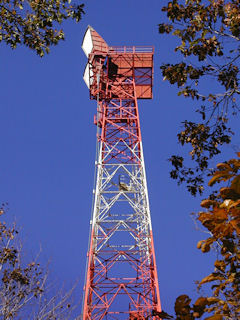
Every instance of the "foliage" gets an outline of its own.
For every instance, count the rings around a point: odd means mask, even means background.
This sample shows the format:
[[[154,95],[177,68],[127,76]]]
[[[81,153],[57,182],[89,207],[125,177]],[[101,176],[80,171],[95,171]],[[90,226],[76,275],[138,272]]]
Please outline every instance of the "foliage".
[[[6,223],[1,221],[0,224],[0,318],[5,320],[18,319],[48,320],[53,319],[71,319],[73,308],[70,302],[73,288],[68,292],[63,292],[59,291],[56,293],[50,285],[48,278],[48,271],[46,267],[42,267],[37,261],[37,259],[26,263],[23,260],[23,256],[22,247],[15,224],[9,227]],[[4,214],[4,207],[1,207],[0,214]]]
[[[195,166],[189,167],[185,164],[186,160],[182,156],[174,155],[169,159],[174,168],[171,172],[171,177],[178,180],[178,184],[185,182],[189,191],[192,195],[201,194],[203,190],[204,177],[208,170],[209,160],[221,152],[221,146],[230,143],[233,132],[228,126],[228,122],[232,115],[236,115],[239,110],[238,106],[240,90],[239,86],[240,36],[240,0],[235,0],[228,1],[220,0],[173,0],[161,9],[169,19],[169,23],[159,23],[159,33],[169,35],[171,34],[179,38],[181,42],[175,49],[176,57],[180,57],[180,62],[172,64],[162,64],[161,68],[163,77],[173,85],[177,85],[179,89],[178,95],[190,98],[197,104],[196,110],[202,118],[198,123],[187,120],[183,122],[183,129],[178,135],[178,140],[181,145],[191,145],[190,158],[195,162]]]
[[[218,256],[214,264],[214,271],[210,274],[202,279],[198,284],[198,289],[202,288],[206,284],[210,284],[211,295],[207,296],[201,296],[191,306],[191,299],[186,295],[182,295],[177,298],[175,305],[176,320],[192,320],[207,316],[203,319],[214,320],[220,320],[227,319],[235,320],[240,319],[240,153],[238,153],[238,159],[232,159],[223,163],[219,163],[209,182],[209,187],[220,182],[228,185],[221,187],[218,194],[214,200],[210,197],[202,201],[201,205],[205,210],[198,213],[197,218],[203,227],[207,230],[208,238],[198,242],[197,247],[204,253],[217,250]]]
[[[59,26],[64,20],[73,19],[78,22],[84,13],[83,9],[84,5],[83,4],[77,5],[71,5],[71,0],[0,0],[0,40],[9,45],[14,49],[20,44],[22,44],[35,51],[39,55],[43,57],[44,53],[49,53],[50,46],[58,44],[59,41],[64,39],[64,32]]]

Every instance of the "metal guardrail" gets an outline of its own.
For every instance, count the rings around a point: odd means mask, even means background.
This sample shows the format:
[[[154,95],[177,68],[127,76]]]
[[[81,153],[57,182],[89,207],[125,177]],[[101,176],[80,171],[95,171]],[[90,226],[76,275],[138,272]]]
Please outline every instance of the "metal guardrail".
[[[153,53],[154,51],[154,47],[152,46],[110,46],[109,48],[109,52],[124,53]]]

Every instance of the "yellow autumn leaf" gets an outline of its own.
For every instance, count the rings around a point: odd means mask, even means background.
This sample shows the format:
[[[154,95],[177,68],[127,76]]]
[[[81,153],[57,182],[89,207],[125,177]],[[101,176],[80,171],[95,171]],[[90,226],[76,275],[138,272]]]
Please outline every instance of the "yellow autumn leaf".
[[[230,222],[230,223],[236,231],[238,235],[239,234],[240,236],[240,224],[237,220],[233,220],[231,221]]]
[[[232,165],[235,169],[238,168],[240,168],[240,160],[238,159],[232,159],[227,162]]]
[[[225,169],[230,170],[232,169],[230,165],[226,163],[218,163],[216,166],[217,168],[221,170],[221,169]]]
[[[207,298],[208,304],[209,305],[211,305],[215,303],[219,302],[219,298],[213,297],[209,297]]]
[[[211,206],[215,206],[213,205],[217,204],[217,202],[213,200],[207,199],[201,201],[201,206],[205,208],[209,208]]]
[[[213,176],[208,183],[209,186],[211,186],[217,182],[221,182],[219,181],[223,180],[225,181],[231,178],[232,176],[233,178],[233,174],[231,174],[227,171],[222,171],[222,172],[217,171]]]
[[[200,240],[197,244],[197,248],[200,249],[202,245],[205,241],[206,240]]]
[[[225,271],[226,265],[224,261],[222,260],[216,260],[214,264],[217,269],[222,271],[223,273]]]
[[[229,208],[230,206],[230,205],[234,202],[229,199],[227,199],[225,200],[224,201],[219,207],[222,208]]]
[[[228,216],[226,210],[223,208],[217,208],[213,210],[214,218],[220,219],[223,220],[227,220]]]
[[[204,297],[199,297],[194,304],[196,306],[205,306],[208,302],[208,298]]]
[[[233,180],[231,184],[231,189],[232,189],[239,194],[239,198],[240,196],[240,175],[236,176]]]
[[[223,315],[217,314],[212,316],[211,316],[204,319],[205,320],[223,320],[223,318],[224,320]]]
[[[225,279],[221,276],[216,276],[212,274],[211,274],[207,276],[201,280],[200,284],[202,284],[218,280],[220,280]]]
[[[232,202],[230,206],[229,204],[229,208],[230,208],[239,207],[237,208],[236,209],[240,210],[240,206],[239,208],[240,203],[240,199],[236,201],[234,201]],[[239,216],[239,211],[238,214]]]

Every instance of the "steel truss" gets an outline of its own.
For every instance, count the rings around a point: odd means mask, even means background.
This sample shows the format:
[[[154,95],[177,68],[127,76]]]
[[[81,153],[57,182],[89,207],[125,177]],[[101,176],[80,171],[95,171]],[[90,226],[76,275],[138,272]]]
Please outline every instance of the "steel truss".
[[[142,47],[138,49],[134,47],[108,47],[102,38],[91,28],[92,36],[95,42],[92,52],[88,57],[89,78],[87,82],[90,86],[90,97],[97,100],[97,115],[94,121],[98,129],[97,138],[96,183],[94,193],[94,205],[91,223],[91,228],[83,308],[83,320],[122,319],[154,319],[154,311],[161,311],[157,273],[147,187],[138,109],[137,98],[152,98],[152,60],[153,50],[149,47]]]

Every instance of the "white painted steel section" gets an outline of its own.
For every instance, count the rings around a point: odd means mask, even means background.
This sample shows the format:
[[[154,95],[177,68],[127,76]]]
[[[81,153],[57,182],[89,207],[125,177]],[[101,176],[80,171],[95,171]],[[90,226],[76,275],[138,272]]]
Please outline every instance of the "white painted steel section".
[[[95,196],[93,213],[92,220],[92,228],[96,227],[95,226],[97,213],[99,206],[99,200],[101,187],[102,181],[102,142],[100,145],[100,149],[98,157],[98,162],[96,163],[97,169],[97,176],[96,183]]]
[[[144,156],[143,152],[143,148],[142,141],[140,143],[141,156],[143,172],[143,180],[144,186],[146,197],[147,212],[148,214],[149,224],[150,230],[152,230],[152,226],[151,219],[150,209],[148,193],[147,183],[145,167]]]
[[[122,250],[138,248],[137,252],[145,260],[149,255],[149,246],[151,242],[150,236],[151,224],[147,187],[143,157],[141,157],[141,165],[137,164],[109,163],[102,163],[102,151],[103,145],[101,142],[99,153],[99,158],[97,164],[97,175],[94,206],[92,221],[92,227],[94,231],[94,238],[93,249],[96,259],[101,250],[115,249]],[[119,236],[123,232],[127,232],[132,239],[129,243],[125,243],[125,235]],[[105,161],[110,156],[113,148],[109,148],[104,157]],[[134,154],[138,149],[136,145],[129,149]],[[125,177],[127,183],[120,182],[121,175]],[[115,242],[110,240],[115,237],[119,239]]]

